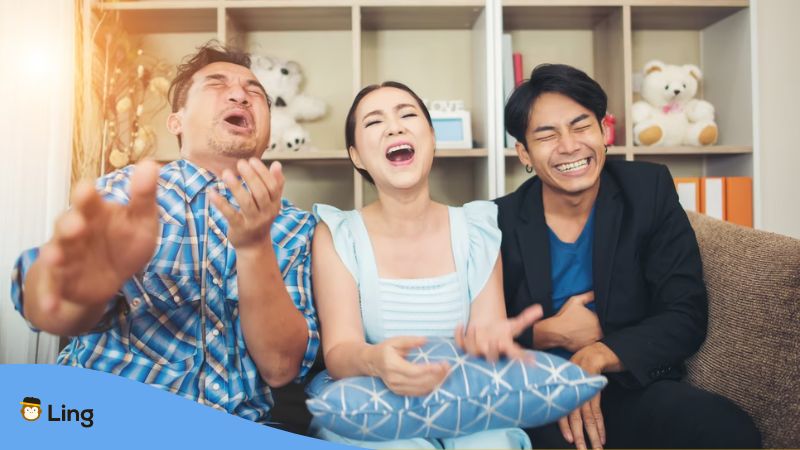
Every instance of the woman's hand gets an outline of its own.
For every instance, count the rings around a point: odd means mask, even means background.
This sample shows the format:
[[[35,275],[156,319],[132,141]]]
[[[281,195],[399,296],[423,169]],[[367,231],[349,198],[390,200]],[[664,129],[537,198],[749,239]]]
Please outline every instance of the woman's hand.
[[[484,357],[491,362],[495,362],[502,355],[512,358],[521,358],[525,356],[524,349],[517,344],[513,339],[527,328],[532,326],[543,314],[541,306],[537,304],[529,307],[516,317],[493,322],[485,322],[471,321],[465,331],[463,325],[458,325],[455,332],[455,341],[457,345],[471,355]]]
[[[426,341],[426,337],[412,337],[400,336],[387,339],[378,344],[368,347],[367,359],[370,370],[370,375],[380,377],[390,390],[398,395],[417,396],[423,396],[428,394],[444,381],[449,372],[449,365],[445,362],[426,364],[419,364],[408,362],[405,358],[409,351],[422,345]]]

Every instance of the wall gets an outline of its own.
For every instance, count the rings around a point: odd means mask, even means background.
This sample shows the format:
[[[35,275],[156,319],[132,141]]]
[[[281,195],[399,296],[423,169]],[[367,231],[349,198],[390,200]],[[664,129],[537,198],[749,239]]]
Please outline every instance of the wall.
[[[750,0],[755,13],[756,45],[756,97],[755,101],[756,139],[759,152],[755,169],[760,176],[760,193],[756,193],[756,217],[760,217],[758,227],[766,230],[800,238],[800,201],[796,200],[800,192],[800,144],[797,140],[798,132],[798,106],[800,102],[800,90],[797,86],[797,80],[800,75],[800,54],[797,49],[797,44],[800,40],[800,27],[796,24],[800,14],[800,0]]]

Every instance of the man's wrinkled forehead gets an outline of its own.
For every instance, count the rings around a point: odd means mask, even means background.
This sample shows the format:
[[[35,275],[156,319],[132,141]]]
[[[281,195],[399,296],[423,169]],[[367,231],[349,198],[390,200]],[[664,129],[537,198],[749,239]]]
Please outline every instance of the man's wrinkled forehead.
[[[215,62],[205,66],[192,75],[192,84],[191,88],[195,88],[208,80],[212,80],[228,81],[240,78],[246,80],[246,84],[260,88],[266,96],[266,90],[249,68],[237,64],[226,62]]]

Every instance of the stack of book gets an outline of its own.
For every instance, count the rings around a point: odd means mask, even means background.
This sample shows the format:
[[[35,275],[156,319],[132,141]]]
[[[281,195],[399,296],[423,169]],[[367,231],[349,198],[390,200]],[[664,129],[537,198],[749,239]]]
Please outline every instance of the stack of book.
[[[680,203],[685,210],[699,212],[715,218],[748,227],[753,227],[753,190],[751,177],[689,177],[674,179]]]

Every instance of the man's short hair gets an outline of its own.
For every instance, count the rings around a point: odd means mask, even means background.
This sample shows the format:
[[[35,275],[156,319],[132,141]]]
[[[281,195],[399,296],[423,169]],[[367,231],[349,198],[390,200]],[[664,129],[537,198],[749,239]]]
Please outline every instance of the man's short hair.
[[[182,63],[178,66],[176,75],[171,82],[168,93],[172,112],[177,112],[186,104],[188,92],[192,84],[192,78],[194,74],[206,66],[216,62],[224,62],[239,65],[249,69],[251,65],[251,59],[249,53],[223,46],[215,41],[210,41],[197,48],[197,52],[186,57]],[[181,147],[181,136],[178,134],[178,142]]]
[[[507,103],[504,110],[505,125],[507,132],[527,148],[527,143],[525,137],[530,118],[532,107],[539,96],[545,93],[557,93],[568,97],[589,110],[594,114],[600,125],[607,111],[607,97],[601,86],[584,72],[571,66],[560,64],[542,64],[534,68],[529,79],[524,82],[514,90]]]

